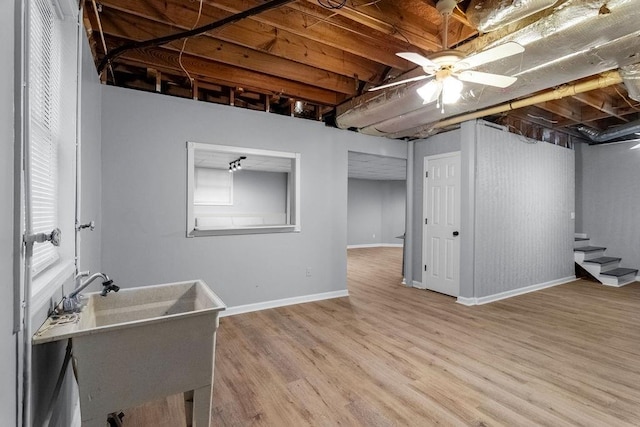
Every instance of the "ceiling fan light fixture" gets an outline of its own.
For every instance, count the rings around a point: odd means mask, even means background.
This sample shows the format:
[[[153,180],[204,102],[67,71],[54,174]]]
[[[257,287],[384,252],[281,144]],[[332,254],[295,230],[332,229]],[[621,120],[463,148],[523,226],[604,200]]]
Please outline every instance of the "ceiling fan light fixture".
[[[423,105],[433,102],[437,99],[442,89],[442,83],[436,80],[432,80],[427,83],[416,90],[418,94],[423,100]]]
[[[460,99],[463,86],[462,82],[455,78],[451,76],[444,78],[443,84],[442,95],[442,100],[443,104],[454,104]]]

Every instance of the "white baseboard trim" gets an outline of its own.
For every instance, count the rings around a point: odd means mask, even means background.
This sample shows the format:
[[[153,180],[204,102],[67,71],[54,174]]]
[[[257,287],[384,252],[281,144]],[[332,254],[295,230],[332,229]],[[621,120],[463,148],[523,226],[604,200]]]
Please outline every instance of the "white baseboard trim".
[[[349,296],[348,290],[344,290],[336,291],[314,294],[269,301],[230,307],[220,313],[220,317],[224,317],[274,308],[298,304],[336,298],[347,297]]]
[[[576,280],[576,275],[529,286],[482,297],[458,297],[456,302],[463,305],[469,306],[486,304],[492,302],[528,293],[547,288],[571,282]]]
[[[404,244],[400,243],[399,244],[381,243],[375,243],[373,244],[367,244],[349,245],[348,244],[347,249],[370,248],[379,247],[398,247],[402,248]]]
[[[428,289],[422,284],[424,283],[417,281],[413,280],[412,282],[412,286],[415,288],[424,290]]]

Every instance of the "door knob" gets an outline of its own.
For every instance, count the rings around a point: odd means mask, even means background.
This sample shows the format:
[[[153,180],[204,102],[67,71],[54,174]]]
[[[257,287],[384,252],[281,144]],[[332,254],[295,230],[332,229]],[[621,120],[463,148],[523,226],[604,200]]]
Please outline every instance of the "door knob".
[[[458,231],[454,231],[453,234],[453,236],[458,236],[459,234],[459,232]]]

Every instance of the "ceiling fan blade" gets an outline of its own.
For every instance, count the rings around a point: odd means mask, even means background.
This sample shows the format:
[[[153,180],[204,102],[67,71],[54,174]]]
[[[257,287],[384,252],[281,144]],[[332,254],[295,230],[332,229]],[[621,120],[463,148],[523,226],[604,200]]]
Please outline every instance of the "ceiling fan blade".
[[[464,70],[473,68],[523,52],[524,48],[520,44],[513,42],[508,42],[506,43],[476,54],[467,57],[461,60],[454,65],[454,70]]]
[[[423,56],[417,53],[409,52],[399,52],[401,53],[396,53],[396,55],[411,62],[424,68],[436,70],[440,67],[438,64]]]
[[[375,91],[384,89],[402,84],[421,80],[431,77],[427,75],[421,75],[421,76],[395,81],[394,81],[390,83],[375,87],[369,89],[368,91]]]
[[[505,88],[513,84],[518,78],[496,74],[468,70],[455,74],[455,75],[459,80],[467,82],[477,83],[494,87]]]

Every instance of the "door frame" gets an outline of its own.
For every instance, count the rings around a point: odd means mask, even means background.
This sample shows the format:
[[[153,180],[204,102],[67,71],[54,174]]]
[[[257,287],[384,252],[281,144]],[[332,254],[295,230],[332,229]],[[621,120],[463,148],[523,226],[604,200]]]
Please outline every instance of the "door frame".
[[[426,234],[426,225],[424,219],[429,207],[429,200],[427,196],[427,187],[426,182],[427,176],[424,174],[429,170],[428,166],[430,160],[436,160],[449,157],[458,157],[460,160],[460,164],[462,164],[462,154],[460,150],[434,155],[425,156],[423,162],[423,168],[421,177],[423,185],[423,191],[422,216],[421,220],[422,226],[421,230],[422,250],[422,266],[427,265],[427,243],[425,238]],[[421,268],[421,281],[417,287],[421,289],[429,289],[427,286],[427,276],[423,266]],[[457,205],[457,209],[461,210],[461,192],[462,182],[461,171],[462,167],[461,166],[459,172],[458,193],[460,201]],[[460,261],[458,264],[458,295],[460,291]],[[458,259],[460,259],[461,246],[461,240],[458,246]],[[460,221],[462,224],[462,213],[460,210]]]

